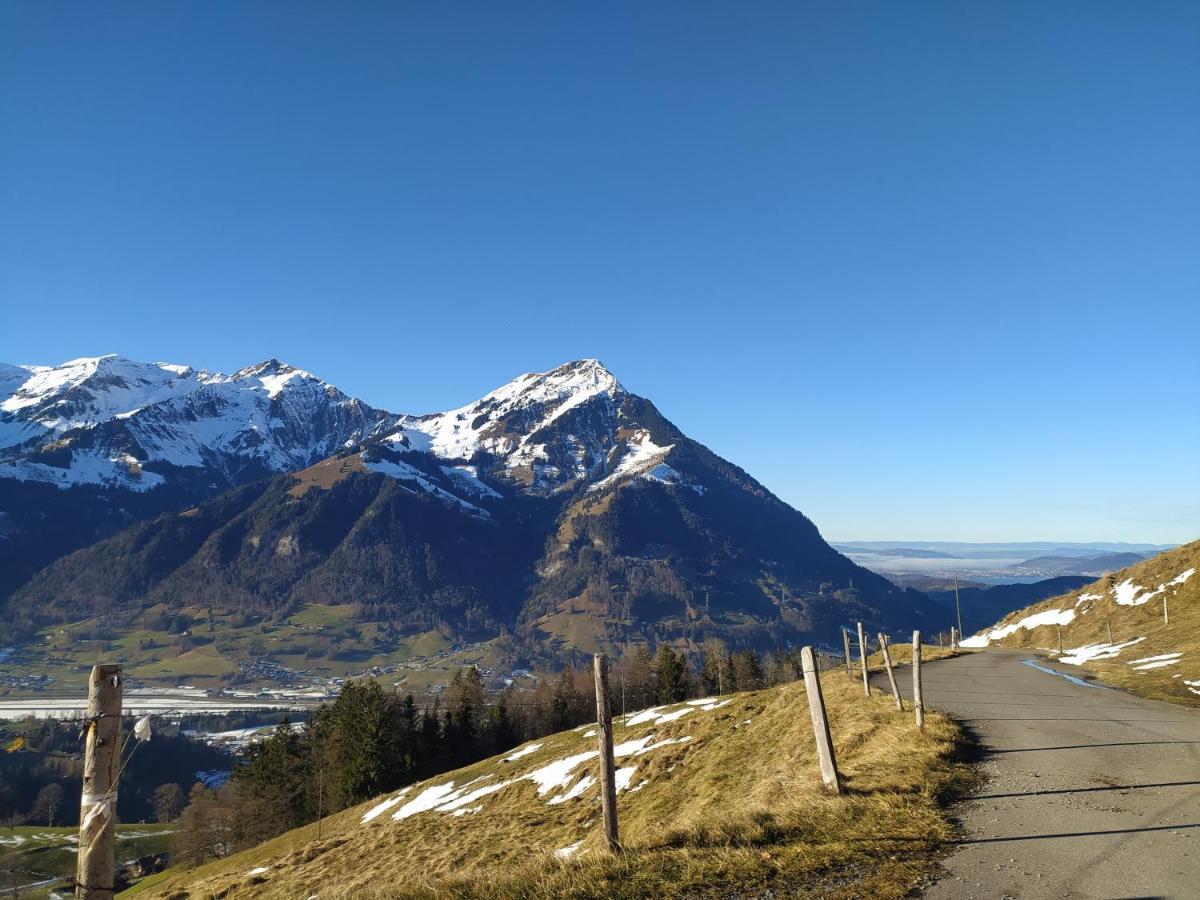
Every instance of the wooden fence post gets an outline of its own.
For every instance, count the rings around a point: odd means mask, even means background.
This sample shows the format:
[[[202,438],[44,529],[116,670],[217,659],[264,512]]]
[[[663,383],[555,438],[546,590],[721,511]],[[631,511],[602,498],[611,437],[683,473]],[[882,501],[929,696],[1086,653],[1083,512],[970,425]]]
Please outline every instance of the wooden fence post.
[[[1163,610],[1164,624],[1169,626],[1168,609],[1168,601],[1166,596],[1164,594],[1163,601]]]
[[[920,667],[921,661],[921,636],[920,631],[914,631],[913,635],[912,656],[913,684],[913,700],[917,725],[919,730],[924,730],[924,714],[922,688]]]
[[[88,705],[83,773],[75,896],[81,900],[112,900],[115,862],[115,836],[117,793],[120,758],[123,674],[122,665],[99,665],[93,667],[89,681]]]
[[[806,645],[801,652],[802,668],[822,778],[826,787],[835,794],[841,794],[841,784],[821,689],[812,648]]]
[[[612,724],[608,690],[608,662],[604,653],[594,655],[594,667],[600,765],[600,790],[606,850],[611,853],[620,853],[616,801],[616,789],[613,747]]]
[[[867,650],[863,626],[862,622],[857,622],[857,630],[860,653],[861,672],[864,692],[867,697],[870,697],[870,691],[868,675],[867,658]]]
[[[1111,627],[1111,625],[1108,617],[1106,613],[1106,627],[1108,639],[1108,643],[1111,645],[1113,642]]]
[[[843,637],[844,641],[845,661],[848,678],[854,679],[852,663],[851,650],[848,628],[842,627]]]
[[[887,638],[884,633],[879,633],[878,637],[885,665],[887,675],[896,704],[898,710],[903,712],[903,705],[894,674]]]

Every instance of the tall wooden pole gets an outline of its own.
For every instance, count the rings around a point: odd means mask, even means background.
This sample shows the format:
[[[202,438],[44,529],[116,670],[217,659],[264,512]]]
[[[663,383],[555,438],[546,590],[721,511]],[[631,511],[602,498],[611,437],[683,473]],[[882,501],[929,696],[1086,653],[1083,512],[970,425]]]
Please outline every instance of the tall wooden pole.
[[[961,610],[959,596],[959,588],[957,574],[955,574],[954,577],[955,593],[956,613],[958,637],[961,638],[962,631]],[[957,649],[957,645],[956,643],[955,649]]]
[[[879,633],[878,637],[885,665],[887,675],[896,704],[898,710],[903,712],[903,705],[894,674],[887,638],[884,633]]]
[[[913,698],[916,721],[919,731],[924,729],[924,712],[920,666],[921,662],[921,636],[920,631],[914,631],[913,635],[912,654],[913,688]]]
[[[81,900],[109,900],[113,897],[117,787],[120,759],[123,671],[121,665],[98,665],[93,668],[89,681],[88,711],[80,813],[80,825],[76,880],[76,899]]]
[[[841,794],[841,786],[817,669],[812,648],[806,645],[801,652],[802,668],[822,778],[826,787],[835,794]]]
[[[616,797],[616,788],[612,725],[608,688],[608,662],[605,654],[594,654],[594,666],[600,764],[600,790],[605,843],[608,852],[616,854],[621,850],[619,842]]]
[[[860,655],[861,672],[864,691],[865,695],[869,698],[870,694],[867,661],[867,650],[863,626],[862,622],[858,622],[857,627]]]
[[[848,628],[843,627],[842,630],[844,642],[845,662],[848,677],[852,680],[854,677],[852,663],[851,648]]]

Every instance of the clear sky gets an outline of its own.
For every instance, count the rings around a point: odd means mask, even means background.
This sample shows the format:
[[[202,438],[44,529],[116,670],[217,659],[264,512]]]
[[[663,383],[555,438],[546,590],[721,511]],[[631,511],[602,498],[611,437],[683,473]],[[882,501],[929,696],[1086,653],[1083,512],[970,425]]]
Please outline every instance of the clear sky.
[[[0,361],[43,364],[109,352],[227,371],[272,355],[306,368],[380,407],[417,413],[462,404],[518,373],[595,356],[693,436],[742,466],[814,519],[828,538],[1183,541],[1200,537],[1200,11],[1196,2],[762,3],[73,2],[4,0],[0,7]]]

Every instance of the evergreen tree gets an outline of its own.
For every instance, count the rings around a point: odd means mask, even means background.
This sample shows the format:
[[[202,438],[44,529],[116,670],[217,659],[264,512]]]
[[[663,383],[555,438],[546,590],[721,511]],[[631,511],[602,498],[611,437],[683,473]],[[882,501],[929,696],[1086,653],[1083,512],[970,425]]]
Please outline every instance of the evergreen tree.
[[[662,644],[655,659],[658,693],[658,703],[663,704],[675,703],[687,699],[690,693],[690,688],[687,670],[687,662],[684,653],[676,654],[668,644]]]

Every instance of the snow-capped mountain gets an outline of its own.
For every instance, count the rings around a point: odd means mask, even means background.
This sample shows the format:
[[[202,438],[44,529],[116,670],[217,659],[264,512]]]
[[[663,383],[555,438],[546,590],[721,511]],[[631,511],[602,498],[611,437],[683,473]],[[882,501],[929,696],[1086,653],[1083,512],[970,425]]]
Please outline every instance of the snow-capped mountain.
[[[364,467],[408,482],[471,509],[477,497],[501,498],[478,475],[525,494],[546,496],[590,482],[593,490],[639,475],[670,481],[683,478],[664,461],[674,445],[658,443],[630,411],[633,398],[597,359],[573,361],[547,372],[524,374],[466,406],[434,415],[400,415],[373,408],[309,373],[272,359],[227,375],[166,363],[141,363],[114,356],[77,359],[58,366],[0,367],[0,477],[70,488],[88,484],[143,493],[178,480],[228,487],[271,473],[294,471],[359,445]],[[439,460],[438,470],[413,464],[414,456]]]
[[[519,377],[462,408],[430,415],[396,415],[372,409],[310,375],[272,361],[226,376],[173,367],[107,364],[121,373],[99,380],[86,372],[25,382],[9,395],[11,427],[40,427],[44,436],[9,446],[10,483],[43,492],[19,508],[45,510],[56,495],[100,498],[136,519],[165,512],[102,540],[79,535],[75,547],[93,544],[41,570],[10,598],[9,616],[31,628],[92,613],[140,609],[152,604],[231,604],[264,616],[308,603],[353,602],[359,610],[406,630],[431,628],[473,639],[506,631],[532,647],[567,652],[665,639],[697,642],[712,634],[761,647],[831,630],[851,613],[878,628],[929,613],[928,602],[855,565],[828,545],[811,522],[744,472],[682,433],[646,399],[629,392],[599,361],[587,359]],[[85,483],[59,491],[84,470],[80,457],[108,473],[104,489]],[[59,480],[28,478],[34,466],[60,470]],[[270,481],[250,482],[255,473],[284,472]],[[45,529],[27,515],[23,526]],[[0,478],[0,511],[7,504]]]
[[[0,477],[51,484],[63,489],[88,484],[144,491],[159,487],[174,477],[202,478],[223,488],[265,474],[295,469],[394,427],[397,417],[364,404],[314,376],[273,359],[228,375],[163,363],[140,363],[114,356],[78,359],[53,367],[3,367],[0,382],[8,392],[0,404]]]

